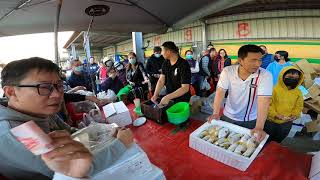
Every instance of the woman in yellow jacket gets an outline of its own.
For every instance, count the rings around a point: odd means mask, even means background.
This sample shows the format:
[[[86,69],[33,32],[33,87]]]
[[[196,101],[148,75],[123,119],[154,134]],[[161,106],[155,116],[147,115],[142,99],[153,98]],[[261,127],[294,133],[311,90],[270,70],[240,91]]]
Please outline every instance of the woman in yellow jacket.
[[[283,69],[280,73],[278,78],[278,82],[274,88],[272,96],[268,115],[268,119],[265,125],[265,130],[270,136],[269,140],[278,142],[279,144],[287,136],[292,126],[292,121],[293,121],[300,117],[301,112],[303,108],[303,96],[301,92],[298,88],[302,83],[304,78],[302,72],[295,67],[291,66]]]

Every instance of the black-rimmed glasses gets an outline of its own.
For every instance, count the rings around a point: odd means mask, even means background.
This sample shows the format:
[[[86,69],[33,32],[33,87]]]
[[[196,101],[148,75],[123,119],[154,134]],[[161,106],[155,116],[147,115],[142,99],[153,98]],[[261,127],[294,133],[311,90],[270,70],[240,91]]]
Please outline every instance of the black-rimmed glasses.
[[[52,93],[54,89],[55,88],[59,93],[60,91],[60,93],[64,91],[64,86],[63,82],[55,84],[49,83],[44,83],[32,85],[18,85],[15,87],[28,87],[37,88],[38,92],[39,95],[42,96],[50,96]]]

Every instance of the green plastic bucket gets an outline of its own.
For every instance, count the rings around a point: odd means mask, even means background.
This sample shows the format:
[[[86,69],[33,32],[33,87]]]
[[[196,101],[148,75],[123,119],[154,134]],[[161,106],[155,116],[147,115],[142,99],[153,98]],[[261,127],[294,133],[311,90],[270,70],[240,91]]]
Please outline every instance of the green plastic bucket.
[[[173,124],[178,125],[188,120],[188,119],[190,115],[190,107],[189,103],[185,102],[180,102],[175,104],[168,109],[166,111],[168,117],[168,121]]]

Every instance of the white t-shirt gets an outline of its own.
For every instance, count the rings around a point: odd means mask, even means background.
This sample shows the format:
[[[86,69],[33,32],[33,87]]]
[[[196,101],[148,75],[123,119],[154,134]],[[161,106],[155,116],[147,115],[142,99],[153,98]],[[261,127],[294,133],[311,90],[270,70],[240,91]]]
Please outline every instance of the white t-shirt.
[[[228,95],[226,103],[224,110],[224,115],[234,120],[239,121],[249,121],[257,119],[257,96],[271,96],[273,88],[273,81],[272,74],[261,67],[256,73],[252,74],[244,81],[239,77],[238,73],[239,65],[232,65],[234,66],[225,67],[222,72],[217,86],[226,90],[228,90]]]

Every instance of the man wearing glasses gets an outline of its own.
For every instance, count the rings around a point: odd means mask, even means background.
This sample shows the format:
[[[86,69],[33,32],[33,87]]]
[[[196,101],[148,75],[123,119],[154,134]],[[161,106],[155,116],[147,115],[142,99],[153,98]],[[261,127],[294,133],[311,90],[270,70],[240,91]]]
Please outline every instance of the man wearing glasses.
[[[8,177],[11,179],[51,179],[53,176],[53,171],[50,170],[43,161],[40,156],[35,156],[30,152],[10,133],[10,129],[20,125],[28,121],[33,120],[44,132],[49,133],[58,130],[64,130],[71,132],[72,129],[60,119],[56,114],[60,109],[63,99],[63,83],[59,75],[59,67],[51,61],[40,58],[30,58],[11,62],[4,68],[1,74],[2,85],[5,95],[8,99],[8,107],[0,106],[0,142],[1,146],[0,151],[0,174]],[[121,156],[124,151],[129,147],[133,140],[132,133],[128,130],[119,130],[116,139],[107,147],[100,151],[93,154],[94,159],[89,176],[93,175],[101,171],[110,165]],[[64,137],[59,137],[54,140],[59,144],[54,151],[61,155],[69,156],[73,153],[79,154],[78,158],[81,158],[81,153],[87,151],[76,143],[71,143],[70,139],[70,135],[64,135]]]

